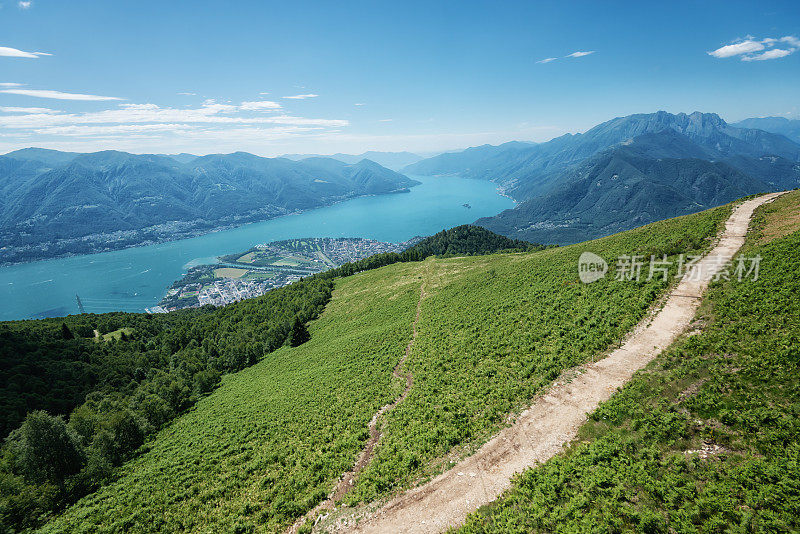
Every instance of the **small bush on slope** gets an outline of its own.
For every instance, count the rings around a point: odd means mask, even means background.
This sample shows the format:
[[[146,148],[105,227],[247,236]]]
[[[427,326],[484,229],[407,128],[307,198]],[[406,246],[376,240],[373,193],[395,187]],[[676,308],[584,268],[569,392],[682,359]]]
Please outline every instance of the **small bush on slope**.
[[[459,533],[585,532],[635,530],[646,532],[783,532],[800,530],[800,381],[798,377],[800,362],[800,283],[800,232],[796,232],[763,245],[755,245],[765,224],[771,220],[783,221],[797,210],[800,194],[794,193],[760,209],[753,223],[757,230],[742,254],[763,256],[759,281],[717,283],[711,288],[701,317],[711,321],[702,333],[680,341],[595,412],[581,431],[581,439],[567,453],[519,476],[511,489],[498,502],[474,513]]]

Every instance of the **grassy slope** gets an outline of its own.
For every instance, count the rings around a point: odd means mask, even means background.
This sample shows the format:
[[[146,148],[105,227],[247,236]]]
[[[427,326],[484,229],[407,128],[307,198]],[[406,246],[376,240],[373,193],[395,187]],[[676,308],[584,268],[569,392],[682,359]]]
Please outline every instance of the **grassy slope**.
[[[618,284],[601,281],[586,287],[577,281],[577,257],[584,249],[600,252],[611,262],[620,253],[673,253],[705,248],[730,210],[723,208],[661,223],[580,246],[532,253],[428,260],[427,265],[419,263],[396,264],[340,280],[329,307],[311,327],[312,340],[298,349],[281,349],[256,366],[227,378],[226,384],[160,435],[150,450],[124,468],[120,480],[74,506],[44,529],[51,532],[188,530],[196,532],[277,531],[323,498],[339,475],[351,466],[366,435],[367,422],[374,411],[401,390],[399,382],[391,380],[391,369],[405,348],[423,274],[431,272],[414,351],[407,364],[415,380],[410,396],[390,415],[375,460],[365,471],[352,498],[369,500],[436,470],[436,459],[459,446],[482,440],[500,425],[507,413],[519,407],[564,368],[579,363],[617,341],[644,313],[665,287],[664,281]]]
[[[51,532],[189,531],[204,532],[231,532],[236,525],[245,533],[257,524],[268,530],[275,530],[325,495],[341,473],[351,466],[365,436],[367,423],[378,407],[395,396],[401,384],[392,382],[391,370],[399,359],[410,334],[410,325],[419,294],[420,281],[413,274],[418,265],[398,265],[389,270],[373,271],[341,282],[323,316],[311,325],[312,340],[296,349],[282,348],[255,366],[228,377],[221,387],[160,434],[150,450],[126,465],[119,480],[79,502],[43,530]]]
[[[437,260],[430,295],[423,303],[417,343],[407,365],[414,376],[414,385],[407,399],[387,416],[387,430],[377,449],[375,460],[365,470],[351,499],[371,500],[383,493],[428,476],[442,467],[431,462],[448,454],[455,447],[479,443],[500,427],[508,414],[520,408],[564,370],[606,350],[636,324],[667,285],[662,281],[620,283],[607,279],[586,286],[577,280],[578,256],[585,250],[597,252],[612,265],[617,255],[637,252],[646,255],[696,250],[707,246],[706,236],[716,235],[717,223],[727,217],[730,209],[726,207],[701,214],[662,222],[622,234],[571,247],[551,249],[535,253]]]
[[[797,531],[800,527],[800,384],[798,377],[800,353],[800,271],[796,268],[800,259],[800,192],[791,193],[757,211],[754,228],[741,255],[763,257],[759,281],[714,283],[700,312],[699,324],[707,323],[702,333],[682,338],[614,397],[595,412],[567,453],[521,475],[504,498],[472,515],[460,532],[574,532],[636,530],[646,532],[718,532]]]

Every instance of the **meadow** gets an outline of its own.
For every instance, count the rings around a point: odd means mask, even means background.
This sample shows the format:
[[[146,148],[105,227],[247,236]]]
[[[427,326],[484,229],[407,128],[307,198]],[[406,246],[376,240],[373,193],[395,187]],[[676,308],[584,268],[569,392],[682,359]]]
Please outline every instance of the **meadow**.
[[[513,487],[499,501],[476,512],[457,533],[593,532],[602,524],[606,531],[671,532],[788,532],[800,530],[800,383],[797,376],[800,360],[800,272],[797,267],[800,256],[800,222],[797,217],[800,192],[794,192],[758,209],[742,256],[762,256],[758,281],[721,280],[713,284],[695,323],[696,331],[678,341],[593,414],[567,452],[517,477]]]
[[[376,456],[361,476],[349,502],[369,501],[428,478],[480,444],[505,424],[509,414],[520,411],[543,388],[552,382],[563,370],[597,357],[618,341],[642,318],[669,283],[657,276],[648,281],[646,268],[639,281],[614,281],[616,256],[627,254],[673,258],[676,253],[696,254],[705,249],[730,210],[727,206],[698,214],[661,222],[596,241],[532,253],[436,260],[418,326],[419,337],[405,368],[414,375],[414,386],[403,403],[387,415],[383,438],[376,449]],[[588,285],[578,281],[577,260],[582,251],[593,251],[606,259],[612,269],[604,279]]]
[[[351,467],[367,437],[367,423],[375,411],[398,394],[403,383],[391,377],[411,334],[411,324],[423,281],[426,287],[416,344],[405,368],[415,376],[410,395],[387,416],[376,454],[346,499],[352,503],[385,496],[442,468],[442,456],[483,440],[565,368],[602,353],[640,319],[668,285],[663,279],[613,284],[608,280],[585,286],[577,280],[577,258],[582,250],[594,250],[612,262],[617,254],[672,254],[706,249],[731,209],[723,207],[577,246],[529,252],[407,261],[337,279],[333,297],[320,317],[310,324],[311,340],[297,348],[282,347],[252,367],[225,377],[222,386],[161,432],[122,468],[116,481],[85,498],[45,526],[43,532],[185,531],[197,532],[279,532],[326,497],[340,475]]]
[[[326,495],[341,473],[350,467],[366,436],[367,423],[379,406],[393,398],[402,386],[390,374],[408,340],[421,282],[414,264],[405,264],[370,272],[339,282],[323,315],[310,325],[311,340],[297,348],[282,347],[253,367],[225,377],[223,384],[210,396],[200,400],[193,409],[164,430],[133,459],[123,467],[118,480],[85,498],[44,528],[43,532],[78,532],[165,531],[220,532],[278,531]]]

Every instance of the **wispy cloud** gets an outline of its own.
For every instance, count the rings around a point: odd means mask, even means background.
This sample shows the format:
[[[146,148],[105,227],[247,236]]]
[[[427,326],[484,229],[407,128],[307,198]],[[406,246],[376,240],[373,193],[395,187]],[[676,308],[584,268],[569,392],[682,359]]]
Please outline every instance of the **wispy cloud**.
[[[315,98],[319,96],[320,95],[314,94],[299,94],[297,95],[285,96],[282,98],[286,99],[305,100],[303,99]]]
[[[261,114],[253,116],[242,116],[242,112],[259,111],[247,106],[240,106],[216,103],[209,103],[193,108],[177,108],[163,107],[153,104],[131,104],[125,103],[111,109],[82,113],[59,113],[55,114],[33,113],[22,115],[0,115],[0,127],[20,129],[40,128],[53,126],[87,124],[141,124],[150,123],[173,124],[183,123],[192,124],[271,124],[289,126],[328,127],[340,127],[349,125],[348,120],[309,118],[286,115],[265,116]]]
[[[354,106],[363,106],[366,104],[364,103],[355,103]]]
[[[394,120],[390,118],[386,118],[384,119],[379,119],[379,122],[391,122]]]
[[[12,82],[0,82],[0,87],[19,87],[23,85],[24,84]]]
[[[569,58],[577,58],[587,56],[595,53],[595,51],[576,51],[565,56],[563,56],[564,59]],[[546,64],[555,61],[559,59],[558,57],[548,57],[540,60],[536,61],[536,64]]]
[[[185,96],[196,96],[196,93],[192,92],[179,92],[176,94],[180,95]]]
[[[123,100],[122,98],[87,94],[60,92],[62,91],[46,90],[18,89],[2,89],[0,93],[14,94],[42,98],[65,100],[88,101],[102,101]]]
[[[11,113],[38,114],[50,114],[59,113],[59,111],[47,108],[35,107],[0,107],[0,112]]]
[[[95,150],[106,148],[137,151],[146,150],[163,150],[167,145],[174,148],[219,151],[223,149],[240,150],[248,148],[264,150],[265,143],[280,143],[299,138],[316,139],[337,134],[350,123],[346,120],[340,119],[295,116],[284,113],[279,104],[271,101],[249,101],[233,104],[208,100],[202,105],[191,107],[162,107],[155,104],[118,103],[104,110],[84,112],[67,112],[35,107],[0,107],[0,132],[16,140],[13,147],[34,142],[64,149]],[[0,148],[11,149],[11,145],[0,143]]]
[[[21,9],[25,10],[29,9],[32,5],[32,1],[26,0],[22,0],[18,2],[18,7]]]
[[[759,40],[749,36],[744,39],[739,39],[729,44],[712,51],[706,53],[716,58],[722,58],[739,57],[743,62],[756,61],[761,61],[785,57],[800,49],[800,39],[794,36],[786,36],[779,38],[766,38]]]
[[[278,110],[282,107],[279,103],[272,101],[249,101],[245,102],[241,102],[240,109],[246,111]]]
[[[15,48],[0,46],[0,56],[8,57],[29,58],[37,58],[41,56],[50,56],[53,54],[41,52],[28,52],[20,50]]]
[[[775,59],[787,56],[794,52],[793,50],[783,49],[779,49],[774,49],[768,50],[759,54],[751,55],[742,57],[742,61],[761,61],[766,60]]]

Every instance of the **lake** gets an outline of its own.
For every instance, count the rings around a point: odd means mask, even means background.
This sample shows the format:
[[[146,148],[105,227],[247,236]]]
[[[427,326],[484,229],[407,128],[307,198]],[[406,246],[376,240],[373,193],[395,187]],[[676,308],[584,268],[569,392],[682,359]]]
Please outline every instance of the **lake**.
[[[427,236],[447,228],[472,222],[480,217],[494,215],[515,205],[513,201],[498,194],[495,185],[490,182],[452,177],[412,177],[422,182],[410,192],[357,198],[326,207],[186,239],[110,252],[49,260],[0,268],[0,320],[56,316],[78,313],[76,294],[80,296],[86,311],[97,313],[116,311],[140,312],[157,304],[169,286],[192,266],[214,262],[217,256],[245,250],[259,243],[302,237],[360,237],[392,242],[401,242],[418,235]]]

